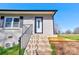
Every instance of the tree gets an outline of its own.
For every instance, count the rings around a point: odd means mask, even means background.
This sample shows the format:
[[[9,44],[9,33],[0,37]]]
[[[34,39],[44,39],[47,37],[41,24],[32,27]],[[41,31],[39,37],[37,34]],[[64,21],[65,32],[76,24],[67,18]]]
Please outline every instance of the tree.
[[[67,30],[66,32],[65,30],[65,34],[71,34],[72,33],[71,30]]]
[[[76,27],[73,32],[75,34],[79,34],[79,27]]]
[[[54,34],[59,34],[60,32],[60,30],[58,24],[54,23]]]

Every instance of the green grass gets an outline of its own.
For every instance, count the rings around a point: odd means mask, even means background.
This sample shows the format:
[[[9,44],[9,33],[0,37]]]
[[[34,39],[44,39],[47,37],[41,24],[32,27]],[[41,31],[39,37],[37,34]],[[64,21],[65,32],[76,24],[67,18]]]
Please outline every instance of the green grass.
[[[56,55],[56,48],[54,44],[51,44],[52,52],[51,54],[54,55]]]
[[[10,48],[4,49],[6,48],[0,47],[0,55],[19,55],[19,45],[16,45]]]
[[[79,40],[79,36],[77,35],[67,35],[62,37],[67,38],[73,40]]]
[[[21,49],[20,53],[21,51],[21,55],[23,55],[25,50],[26,49]]]

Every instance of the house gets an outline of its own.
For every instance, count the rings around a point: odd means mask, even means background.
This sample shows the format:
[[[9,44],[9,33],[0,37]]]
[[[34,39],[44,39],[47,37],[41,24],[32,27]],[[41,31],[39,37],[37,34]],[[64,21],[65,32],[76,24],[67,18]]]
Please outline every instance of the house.
[[[32,26],[30,30],[32,31],[26,31],[29,32],[27,33],[32,32],[32,34],[40,34],[49,35],[53,35],[54,33],[54,16],[57,11],[58,10],[0,10],[0,41],[1,43],[0,44],[6,47],[9,47],[13,45],[9,45],[11,44],[9,43],[14,44],[18,43],[19,37],[24,35],[24,33],[26,30],[27,29],[31,27],[29,26]]]

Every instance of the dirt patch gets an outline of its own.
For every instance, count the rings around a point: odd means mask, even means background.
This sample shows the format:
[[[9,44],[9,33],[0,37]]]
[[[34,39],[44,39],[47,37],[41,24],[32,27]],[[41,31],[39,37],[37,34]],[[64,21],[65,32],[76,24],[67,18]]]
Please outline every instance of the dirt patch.
[[[65,55],[79,55],[79,42],[63,42],[64,46],[63,44],[63,50]]]
[[[50,44],[54,44],[56,48],[56,54],[59,55],[79,55],[79,42],[70,42],[66,41],[68,42],[53,42]]]
[[[79,41],[68,40],[64,40],[64,38],[60,37],[58,38],[48,38],[51,45],[53,45],[54,43],[56,50],[56,55],[79,55]]]

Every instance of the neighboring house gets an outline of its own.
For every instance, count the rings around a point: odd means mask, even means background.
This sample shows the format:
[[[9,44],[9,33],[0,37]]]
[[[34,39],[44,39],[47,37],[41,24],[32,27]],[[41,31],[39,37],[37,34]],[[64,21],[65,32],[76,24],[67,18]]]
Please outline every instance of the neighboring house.
[[[53,35],[54,33],[54,26],[53,28],[54,24],[54,16],[57,10],[0,10],[0,40],[2,41],[0,41],[2,45],[6,47],[10,46],[9,42],[10,43],[14,44],[18,43],[19,37],[23,35],[23,34],[26,30],[26,28],[27,30],[29,26],[32,25],[31,31],[32,29],[32,34],[40,34],[49,35]]]

